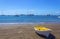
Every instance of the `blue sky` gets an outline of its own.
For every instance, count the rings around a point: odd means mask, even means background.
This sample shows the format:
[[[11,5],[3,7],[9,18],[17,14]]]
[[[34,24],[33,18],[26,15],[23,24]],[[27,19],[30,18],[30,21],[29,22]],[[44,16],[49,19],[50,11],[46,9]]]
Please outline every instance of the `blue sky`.
[[[8,15],[21,14],[30,14],[43,15],[49,14],[54,15],[59,15],[60,13],[60,0],[0,0],[0,15],[3,14]]]

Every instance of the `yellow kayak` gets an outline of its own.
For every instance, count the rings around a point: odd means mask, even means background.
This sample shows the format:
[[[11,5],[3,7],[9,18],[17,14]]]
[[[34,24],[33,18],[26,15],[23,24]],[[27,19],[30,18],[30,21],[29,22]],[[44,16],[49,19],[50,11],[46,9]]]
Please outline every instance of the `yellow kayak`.
[[[37,33],[45,36],[48,37],[51,31],[51,29],[41,26],[37,25],[38,26],[34,26],[35,33],[36,31]]]
[[[34,29],[40,31],[46,31],[51,30],[51,29],[41,26],[35,26]]]

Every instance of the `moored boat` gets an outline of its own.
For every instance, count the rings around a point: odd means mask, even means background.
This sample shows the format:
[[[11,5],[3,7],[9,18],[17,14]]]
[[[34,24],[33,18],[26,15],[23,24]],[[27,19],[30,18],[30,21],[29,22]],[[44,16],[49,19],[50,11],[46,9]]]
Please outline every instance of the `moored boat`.
[[[51,29],[41,26],[35,26],[34,28],[35,32],[36,32],[41,35],[48,37],[50,35]]]

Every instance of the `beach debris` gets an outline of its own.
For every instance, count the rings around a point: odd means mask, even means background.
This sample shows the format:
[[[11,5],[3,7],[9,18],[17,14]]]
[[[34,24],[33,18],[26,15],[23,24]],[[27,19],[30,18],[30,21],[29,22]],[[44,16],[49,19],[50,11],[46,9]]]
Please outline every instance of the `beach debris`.
[[[24,31],[18,31],[18,33],[22,33]]]

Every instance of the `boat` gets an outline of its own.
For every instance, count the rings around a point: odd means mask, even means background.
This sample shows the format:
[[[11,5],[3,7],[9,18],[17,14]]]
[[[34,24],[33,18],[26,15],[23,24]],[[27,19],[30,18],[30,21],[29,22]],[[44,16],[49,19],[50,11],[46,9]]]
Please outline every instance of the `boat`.
[[[50,35],[51,29],[47,28],[48,27],[38,26],[34,26],[34,28],[35,32],[39,34],[40,35],[44,35],[42,36],[48,37]]]
[[[57,17],[60,18],[60,16]]]

